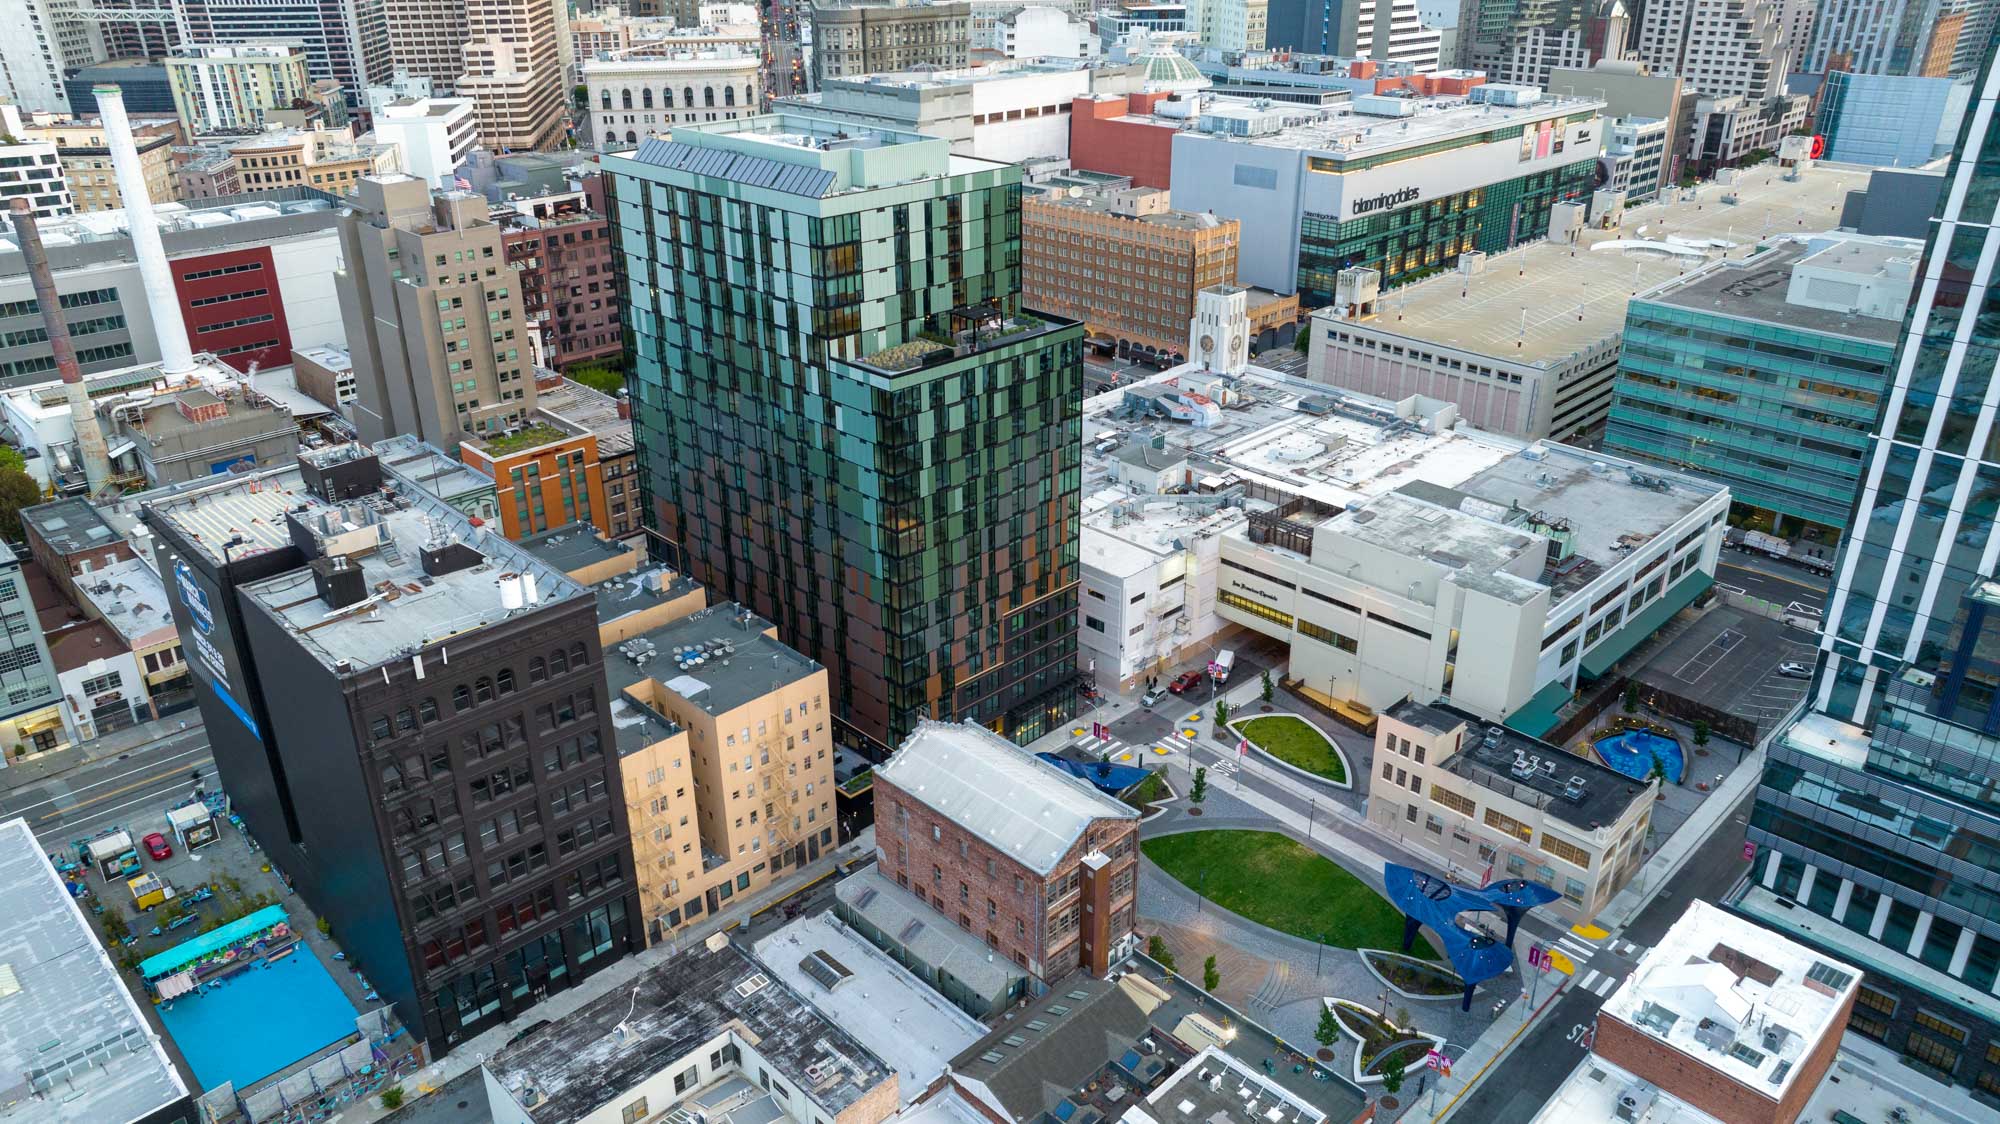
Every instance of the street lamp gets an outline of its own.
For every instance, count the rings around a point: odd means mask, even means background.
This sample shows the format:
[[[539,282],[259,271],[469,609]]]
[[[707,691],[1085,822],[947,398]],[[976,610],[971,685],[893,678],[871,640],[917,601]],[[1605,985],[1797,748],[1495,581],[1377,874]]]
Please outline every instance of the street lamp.
[[[1437,1102],[1440,1088],[1444,1079],[1444,1071],[1440,1070],[1437,1074],[1436,1081],[1431,1084],[1431,1100],[1430,1115],[1434,1121],[1438,1111]],[[1445,1040],[1440,1039],[1436,1044],[1435,1050],[1445,1057],[1446,1063],[1450,1061],[1447,1051],[1452,1044]],[[1460,1044],[1461,1057],[1467,1047]]]

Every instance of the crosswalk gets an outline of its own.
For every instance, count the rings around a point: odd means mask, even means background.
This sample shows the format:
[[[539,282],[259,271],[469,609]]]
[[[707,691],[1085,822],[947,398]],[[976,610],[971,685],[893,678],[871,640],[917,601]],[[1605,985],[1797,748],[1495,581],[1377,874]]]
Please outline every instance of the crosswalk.
[[[1636,959],[1647,947],[1625,939],[1613,937],[1599,928],[1579,926],[1552,941],[1552,947],[1567,958],[1576,987],[1601,997],[1608,997],[1624,979],[1624,967],[1614,962],[1597,967],[1589,966],[1599,953],[1606,953],[1619,958]]]
[[[1195,744],[1195,738],[1188,736],[1184,730],[1177,729],[1148,743],[1127,742],[1113,737],[1082,737],[1076,743],[1076,748],[1093,755],[1107,755],[1113,763],[1129,765],[1161,765],[1178,753],[1186,756]],[[1225,762],[1219,762],[1210,768],[1226,773],[1233,767]]]
[[[1578,982],[1577,986],[1600,996],[1608,996],[1619,982],[1619,977],[1593,969]]]

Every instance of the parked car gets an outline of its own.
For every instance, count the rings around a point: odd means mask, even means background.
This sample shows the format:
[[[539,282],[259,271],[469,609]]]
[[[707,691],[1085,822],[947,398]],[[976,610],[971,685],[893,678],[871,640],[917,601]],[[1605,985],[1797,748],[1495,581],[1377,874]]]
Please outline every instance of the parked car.
[[[162,861],[171,857],[173,853],[171,846],[163,834],[155,832],[144,836],[142,843],[149,857],[155,861]]]
[[[1151,708],[1168,695],[1164,688],[1155,687],[1147,692],[1142,698],[1142,706]]]
[[[1203,678],[1203,673],[1191,670],[1180,674],[1169,686],[1169,691],[1176,695],[1181,695],[1199,686]]]
[[[1809,665],[1798,662],[1787,661],[1778,665],[1777,671],[1782,676],[1794,678],[1810,678],[1813,672]]]

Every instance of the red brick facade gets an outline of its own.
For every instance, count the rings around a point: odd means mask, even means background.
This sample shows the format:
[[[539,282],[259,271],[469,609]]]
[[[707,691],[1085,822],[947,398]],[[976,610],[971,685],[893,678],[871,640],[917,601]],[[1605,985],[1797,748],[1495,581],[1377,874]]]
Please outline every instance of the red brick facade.
[[[1157,123],[1148,118],[1156,104],[1170,96],[1165,93],[1141,93],[1123,96],[1077,98],[1072,103],[1070,148],[1071,164],[1075,169],[1130,176],[1135,186],[1170,189],[1172,144],[1177,129],[1169,124]]]
[[[1592,1052],[1728,1124],[1792,1124],[1799,1116],[1835,1058],[1852,1010],[1853,996],[1849,995],[1814,1049],[1799,1061],[1783,1099],[1775,1099],[1704,1063],[1701,1059],[1672,1047],[1640,1029],[1600,1013],[1595,1028]]]
[[[1045,981],[1057,980],[1079,966],[1099,976],[1108,969],[1109,946],[1134,928],[1138,861],[1136,820],[1096,819],[1045,878],[895,786],[878,772],[873,785],[880,869],[992,949]],[[1100,850],[1110,860],[1094,872],[1083,862],[1085,856]]]
[[[602,193],[594,190],[596,177],[590,177],[582,199],[567,197],[516,204],[525,211],[504,221],[503,240],[508,261],[518,267],[524,313],[538,324],[549,366],[559,370],[587,360],[618,357],[623,350],[608,221],[603,212]]]

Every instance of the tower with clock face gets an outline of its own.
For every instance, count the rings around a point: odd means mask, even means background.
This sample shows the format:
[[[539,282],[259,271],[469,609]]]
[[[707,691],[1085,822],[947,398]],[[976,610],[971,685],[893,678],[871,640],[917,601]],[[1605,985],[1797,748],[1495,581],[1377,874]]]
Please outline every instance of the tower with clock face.
[[[1248,366],[1249,319],[1246,288],[1233,284],[1216,284],[1197,292],[1194,316],[1190,322],[1189,353],[1191,361],[1203,369],[1233,376],[1241,374]]]

